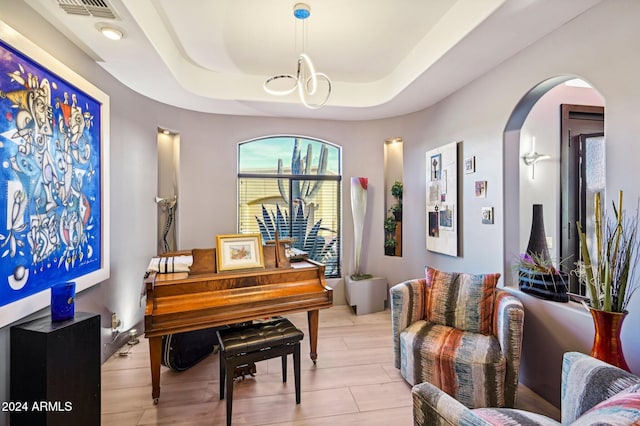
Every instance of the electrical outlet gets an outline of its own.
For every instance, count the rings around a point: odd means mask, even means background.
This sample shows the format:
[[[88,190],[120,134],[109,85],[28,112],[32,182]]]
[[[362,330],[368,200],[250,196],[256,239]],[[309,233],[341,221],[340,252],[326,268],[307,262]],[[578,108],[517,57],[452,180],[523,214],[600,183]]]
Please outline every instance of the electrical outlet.
[[[117,317],[116,313],[112,313],[111,320],[111,327],[113,332],[117,331],[118,328],[121,324],[121,320]]]

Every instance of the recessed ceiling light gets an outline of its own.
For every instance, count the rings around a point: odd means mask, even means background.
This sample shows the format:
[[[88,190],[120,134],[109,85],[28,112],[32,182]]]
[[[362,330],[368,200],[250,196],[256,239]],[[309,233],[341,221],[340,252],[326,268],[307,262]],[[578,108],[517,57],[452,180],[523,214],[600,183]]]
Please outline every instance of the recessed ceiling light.
[[[106,25],[104,25],[99,27],[100,32],[107,38],[113,40],[118,40],[123,39],[124,35],[123,31],[115,27]]]

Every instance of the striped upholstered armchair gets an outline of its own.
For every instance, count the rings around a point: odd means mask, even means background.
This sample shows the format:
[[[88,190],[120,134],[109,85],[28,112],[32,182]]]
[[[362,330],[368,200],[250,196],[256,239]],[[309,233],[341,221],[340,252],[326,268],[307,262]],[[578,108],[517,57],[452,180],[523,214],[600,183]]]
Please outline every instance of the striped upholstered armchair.
[[[408,280],[390,288],[395,367],[399,368],[402,376],[411,386],[427,381],[469,408],[486,407],[514,407],[518,382],[524,313],[522,303],[513,295],[496,287],[500,274],[477,275],[458,273],[447,273],[428,267],[426,271],[426,279]]]
[[[627,426],[640,424],[640,377],[581,353],[569,352],[564,355],[562,367],[561,412],[561,423],[540,414],[517,409],[503,408],[489,408],[469,409],[430,383],[421,383],[412,388],[414,422],[416,426],[464,425],[475,426],[506,426],[519,425],[558,426],[562,425],[579,426],[608,425]]]

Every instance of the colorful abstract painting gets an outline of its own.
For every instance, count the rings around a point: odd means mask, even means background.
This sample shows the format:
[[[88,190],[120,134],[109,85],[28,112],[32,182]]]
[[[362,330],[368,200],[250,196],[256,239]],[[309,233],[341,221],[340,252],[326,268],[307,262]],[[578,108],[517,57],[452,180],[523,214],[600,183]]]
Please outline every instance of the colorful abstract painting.
[[[103,262],[102,219],[103,209],[101,148],[101,103],[68,81],[45,68],[11,46],[0,41],[0,307],[48,289],[54,284],[71,281],[101,269]]]

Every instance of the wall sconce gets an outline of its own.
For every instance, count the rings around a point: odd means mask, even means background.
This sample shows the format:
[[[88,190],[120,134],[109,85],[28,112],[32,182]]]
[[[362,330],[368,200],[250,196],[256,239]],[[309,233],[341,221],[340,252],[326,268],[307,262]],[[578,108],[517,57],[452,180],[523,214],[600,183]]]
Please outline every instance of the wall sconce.
[[[535,180],[535,164],[542,160],[550,159],[552,157],[548,154],[541,154],[535,151],[535,137],[532,137],[531,151],[523,155],[522,158],[524,162],[527,166],[531,166],[531,180]]]

